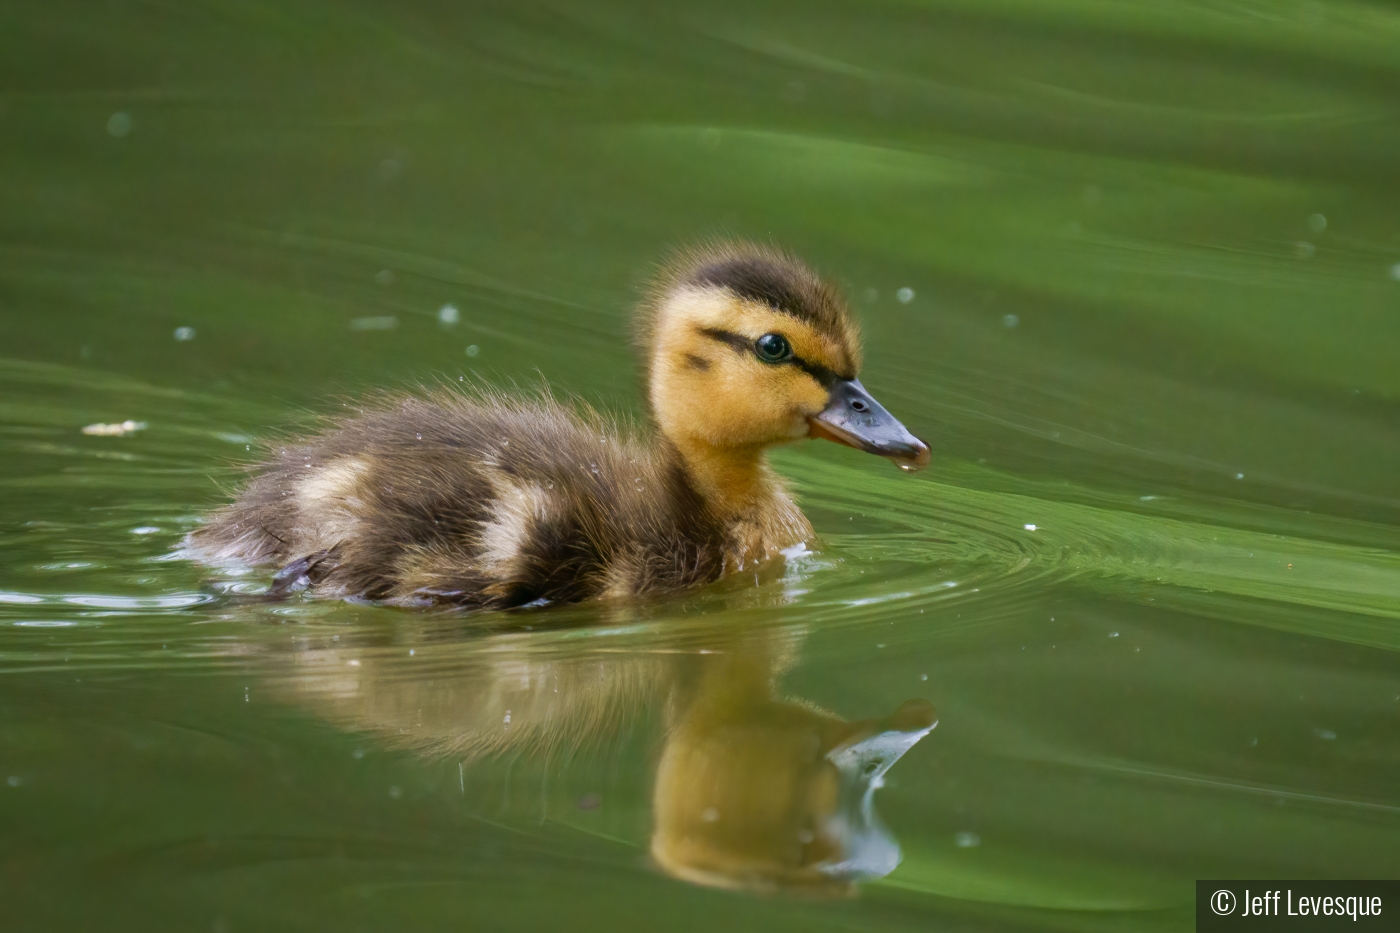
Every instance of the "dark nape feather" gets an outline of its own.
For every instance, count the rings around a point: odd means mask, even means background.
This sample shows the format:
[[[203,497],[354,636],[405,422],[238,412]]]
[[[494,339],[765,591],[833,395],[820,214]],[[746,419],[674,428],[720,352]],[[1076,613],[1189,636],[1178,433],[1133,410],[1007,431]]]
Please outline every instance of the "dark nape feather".
[[[726,288],[740,297],[766,304],[775,310],[805,319],[814,318],[814,302],[787,268],[766,259],[752,256],[722,259],[705,265],[694,272],[688,280],[689,284]]]

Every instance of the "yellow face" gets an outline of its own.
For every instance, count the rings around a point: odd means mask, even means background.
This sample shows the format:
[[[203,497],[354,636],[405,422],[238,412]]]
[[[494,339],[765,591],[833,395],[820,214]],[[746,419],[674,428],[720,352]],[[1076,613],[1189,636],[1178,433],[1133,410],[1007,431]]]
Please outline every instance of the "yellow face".
[[[809,420],[830,403],[830,379],[853,379],[859,366],[858,349],[823,333],[802,320],[761,303],[738,297],[726,289],[688,286],[676,290],[657,312],[652,347],[650,401],[663,433],[679,445],[724,449],[757,448],[809,436]]]

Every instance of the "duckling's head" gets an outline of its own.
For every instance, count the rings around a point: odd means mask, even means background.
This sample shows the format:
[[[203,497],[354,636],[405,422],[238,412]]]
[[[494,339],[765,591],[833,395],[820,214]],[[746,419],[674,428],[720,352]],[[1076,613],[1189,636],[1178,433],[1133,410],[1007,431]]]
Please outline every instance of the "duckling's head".
[[[750,451],[807,437],[827,439],[890,458],[909,468],[926,465],[930,451],[867,392],[858,379],[861,362],[859,333],[840,291],[790,254],[771,247],[745,243],[721,243],[680,253],[667,265],[642,308],[639,333],[649,372],[649,401],[661,431],[685,454]]]

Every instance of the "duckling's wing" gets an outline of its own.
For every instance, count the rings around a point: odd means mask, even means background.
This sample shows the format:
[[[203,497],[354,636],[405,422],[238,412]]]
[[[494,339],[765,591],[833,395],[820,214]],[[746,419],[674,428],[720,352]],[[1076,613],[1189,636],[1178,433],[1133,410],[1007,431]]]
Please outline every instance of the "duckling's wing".
[[[549,399],[437,393],[428,398],[408,397],[354,414],[318,436],[281,448],[238,498],[188,538],[189,550],[201,560],[280,564],[279,593],[310,585],[325,595],[496,608],[683,586],[718,576],[718,534],[700,502],[667,460],[636,441],[629,430],[585,408],[566,408]]]

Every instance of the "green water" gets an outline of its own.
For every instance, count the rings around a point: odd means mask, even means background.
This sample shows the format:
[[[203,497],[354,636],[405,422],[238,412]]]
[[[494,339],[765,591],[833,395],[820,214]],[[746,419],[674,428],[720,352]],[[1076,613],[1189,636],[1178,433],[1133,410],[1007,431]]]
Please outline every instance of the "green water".
[[[1025,0],[709,3],[137,2],[0,6],[0,925],[6,930],[945,929],[1190,930],[1195,878],[1395,877],[1400,871],[1400,545],[1400,10],[1377,2]],[[205,510],[226,500],[261,438],[309,425],[346,395],[443,379],[549,384],[610,408],[639,411],[627,316],[647,271],[669,245],[713,233],[775,239],[846,284],[867,331],[866,385],[935,450],[932,469],[911,478],[852,450],[811,443],[776,455],[819,532],[821,551],[758,586],[740,579],[672,600],[469,620],[329,602],[247,603],[233,584],[168,555]],[[933,702],[940,724],[894,766],[874,801],[903,854],[899,868],[840,900],[719,889],[670,876],[651,859],[658,764],[714,695],[739,697],[707,735],[757,735],[776,750],[814,706],[847,721],[886,717],[911,697]],[[781,761],[735,752],[721,782],[734,793],[785,787]],[[83,426],[132,419],[147,426],[128,437],[84,436]]]

